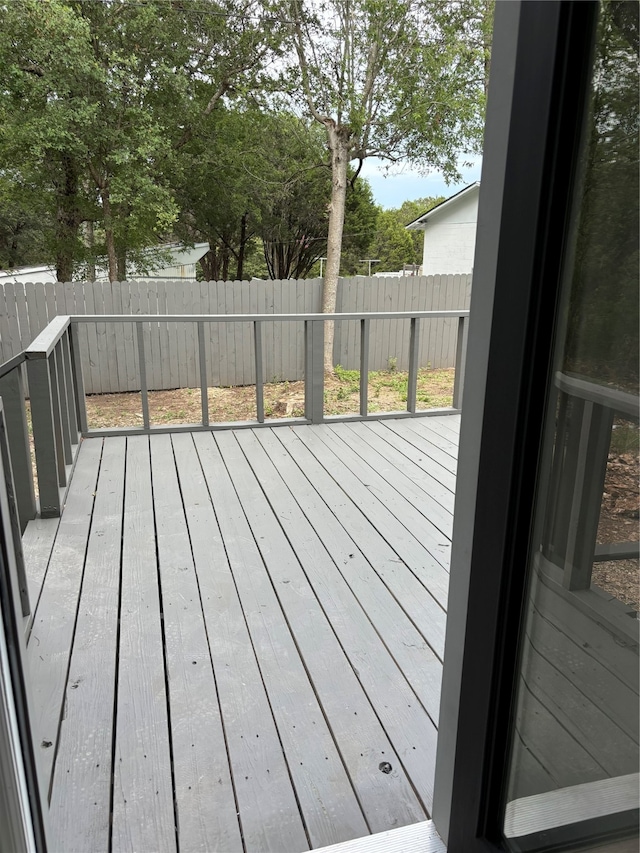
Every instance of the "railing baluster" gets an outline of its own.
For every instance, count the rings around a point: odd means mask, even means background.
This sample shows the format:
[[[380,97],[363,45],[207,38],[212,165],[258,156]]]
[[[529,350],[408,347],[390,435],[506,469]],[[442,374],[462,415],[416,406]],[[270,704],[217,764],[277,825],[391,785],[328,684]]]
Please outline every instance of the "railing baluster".
[[[66,471],[65,452],[61,418],[60,395],[54,348],[47,360],[47,365],[49,372],[51,387],[51,404],[53,419],[54,431],[56,446],[56,457],[58,472],[58,483],[60,487],[66,486]]]
[[[458,331],[456,351],[455,370],[454,384],[452,405],[454,409],[461,410],[462,406],[467,345],[468,331],[468,324],[466,316],[460,316],[458,323]]]
[[[143,421],[144,430],[149,430],[150,426],[148,395],[146,368],[146,357],[142,322],[136,322],[140,382],[141,388],[141,397]]]
[[[407,411],[411,413],[415,414],[416,410],[417,394],[417,385],[419,362],[420,330],[420,319],[413,317],[410,321],[410,333],[409,364],[407,394]]]
[[[202,422],[203,426],[209,426],[208,389],[208,383],[206,359],[205,338],[205,327],[203,321],[198,321],[197,326],[199,354],[200,385],[201,397]]]
[[[84,435],[88,432],[88,428],[86,408],[86,400],[84,386],[84,379],[81,359],[78,327],[76,323],[70,323],[70,336],[69,340],[74,392],[76,408],[78,429]]]
[[[53,393],[49,363],[45,357],[35,359],[28,359],[27,363],[33,432],[35,448],[38,482],[40,511],[41,517],[56,517],[60,515],[59,468],[53,400]]]
[[[256,401],[256,409],[257,419],[259,423],[264,423],[264,376],[263,363],[262,340],[262,325],[260,321],[254,321],[254,339],[255,373]]]
[[[20,365],[0,379],[0,397],[3,403],[5,424],[8,436],[8,444],[14,480],[16,503],[21,531],[24,532],[28,521],[36,517],[36,506],[25,404],[24,384],[22,374],[22,366]]]
[[[360,413],[362,417],[368,417],[368,383],[369,361],[370,320],[363,318],[360,322],[361,329],[360,344]]]
[[[57,383],[60,408],[61,433],[64,452],[65,465],[70,465],[73,461],[71,431],[71,424],[69,420],[69,412],[67,386],[62,349],[62,343],[60,339],[56,345],[51,356],[53,362]]]
[[[66,330],[61,339],[62,357],[66,388],[66,398],[68,415],[69,432],[72,446],[78,444],[78,420],[75,397],[73,372],[71,362],[69,333],[70,335],[70,329]]]

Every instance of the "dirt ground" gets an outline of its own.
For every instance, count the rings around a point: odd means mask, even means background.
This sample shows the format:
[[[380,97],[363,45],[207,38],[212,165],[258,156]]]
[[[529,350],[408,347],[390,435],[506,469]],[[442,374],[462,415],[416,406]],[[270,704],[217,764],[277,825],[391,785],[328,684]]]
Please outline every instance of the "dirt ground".
[[[140,393],[120,393],[116,394],[92,395],[87,397],[87,417],[90,428],[130,426],[140,425],[142,421]],[[154,391],[149,393],[150,418],[153,425],[196,423],[201,422],[201,401],[199,389],[178,389],[167,391]],[[210,423],[251,420],[256,419],[255,386],[208,389],[209,415]],[[394,371],[378,371],[369,374],[368,393],[368,411],[373,412],[386,412],[406,410],[407,390],[407,374]],[[359,413],[359,372],[337,368],[334,376],[325,378],[325,415]],[[304,381],[294,382],[264,383],[264,406],[266,419],[304,416]],[[417,404],[419,409],[449,407],[452,403],[454,370],[424,370],[419,371],[417,387]]]

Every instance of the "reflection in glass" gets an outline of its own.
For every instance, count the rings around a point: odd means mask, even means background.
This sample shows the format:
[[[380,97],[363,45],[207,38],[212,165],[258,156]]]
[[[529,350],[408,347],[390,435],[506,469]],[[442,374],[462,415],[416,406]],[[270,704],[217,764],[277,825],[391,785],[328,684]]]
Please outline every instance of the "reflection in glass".
[[[507,796],[504,833],[512,849],[545,849],[545,830],[562,831],[569,850],[572,841],[587,843],[637,832],[638,780],[638,624],[639,571],[638,550],[638,321],[638,3],[602,1],[580,175],[572,217],[572,250],[564,271],[553,375],[548,394],[548,418],[529,570],[529,585]]]

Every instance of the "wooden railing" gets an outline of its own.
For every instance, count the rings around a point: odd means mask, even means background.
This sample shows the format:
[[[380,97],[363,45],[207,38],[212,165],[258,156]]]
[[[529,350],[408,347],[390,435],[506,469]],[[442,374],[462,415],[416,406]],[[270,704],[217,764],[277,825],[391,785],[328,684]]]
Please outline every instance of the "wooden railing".
[[[468,319],[469,312],[465,310],[444,311],[354,313],[329,315],[335,323],[358,321],[360,328],[360,377],[368,377],[370,324],[379,320],[407,320],[409,328],[409,362],[406,412],[368,413],[368,382],[360,381],[359,414],[326,418],[324,412],[324,324],[330,318],[325,314],[238,315],[85,315],[56,317],[23,353],[0,366],[0,391],[9,425],[9,440],[21,528],[36,514],[22,372],[26,362],[41,517],[60,516],[64,495],[81,437],[99,435],[125,435],[247,427],[285,423],[318,423],[326,421],[375,419],[460,412],[462,403]],[[89,429],[78,330],[82,323],[129,323],[135,326],[142,415],[142,426],[111,429]],[[153,425],[150,418],[147,367],[150,355],[145,344],[144,324],[170,323],[194,324],[197,331],[197,355],[202,416],[198,423],[175,425]],[[207,326],[216,323],[251,323],[255,366],[256,419],[242,422],[211,423],[209,415],[206,345]],[[295,322],[304,324],[305,401],[303,418],[265,420],[264,389],[265,382],[263,332],[265,324]],[[421,327],[424,321],[458,319],[455,377],[452,408],[420,411],[417,407],[417,389]]]
[[[563,571],[563,587],[572,590],[590,589],[593,562],[639,557],[639,542],[625,542],[596,545],[612,432],[616,415],[637,423],[639,416],[639,397],[627,392],[594,383],[584,379],[558,372],[555,377],[558,399],[555,442],[546,516],[544,555]]]

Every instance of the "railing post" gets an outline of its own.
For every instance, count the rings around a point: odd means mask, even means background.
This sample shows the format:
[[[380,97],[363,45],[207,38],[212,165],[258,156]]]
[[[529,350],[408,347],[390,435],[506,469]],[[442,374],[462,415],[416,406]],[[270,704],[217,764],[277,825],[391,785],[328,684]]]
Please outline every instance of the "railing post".
[[[322,423],[324,416],[324,320],[306,320],[305,325],[305,418],[313,423]]]
[[[461,411],[462,406],[466,361],[468,330],[467,318],[461,315],[458,322],[458,330],[456,351],[455,372],[452,407]]]
[[[78,428],[84,436],[88,431],[85,390],[77,322],[72,322],[69,327],[70,335],[69,339],[70,347],[71,364],[73,377],[73,385]]]
[[[27,363],[33,432],[38,480],[40,511],[42,517],[58,517],[61,510],[58,454],[49,363],[46,358],[28,358]]]
[[[22,534],[28,522],[36,517],[36,506],[25,404],[24,385],[22,377],[22,366],[18,367],[0,379],[0,396],[3,405],[10,457],[14,480],[16,504]]]
[[[407,411],[411,413],[415,414],[416,410],[417,396],[417,385],[419,362],[420,332],[419,318],[412,317],[410,321],[410,333],[409,364],[407,394]]]
[[[370,321],[371,320],[363,318],[360,322],[361,327],[360,348],[360,414],[363,418],[368,416],[368,383],[369,361]]]

